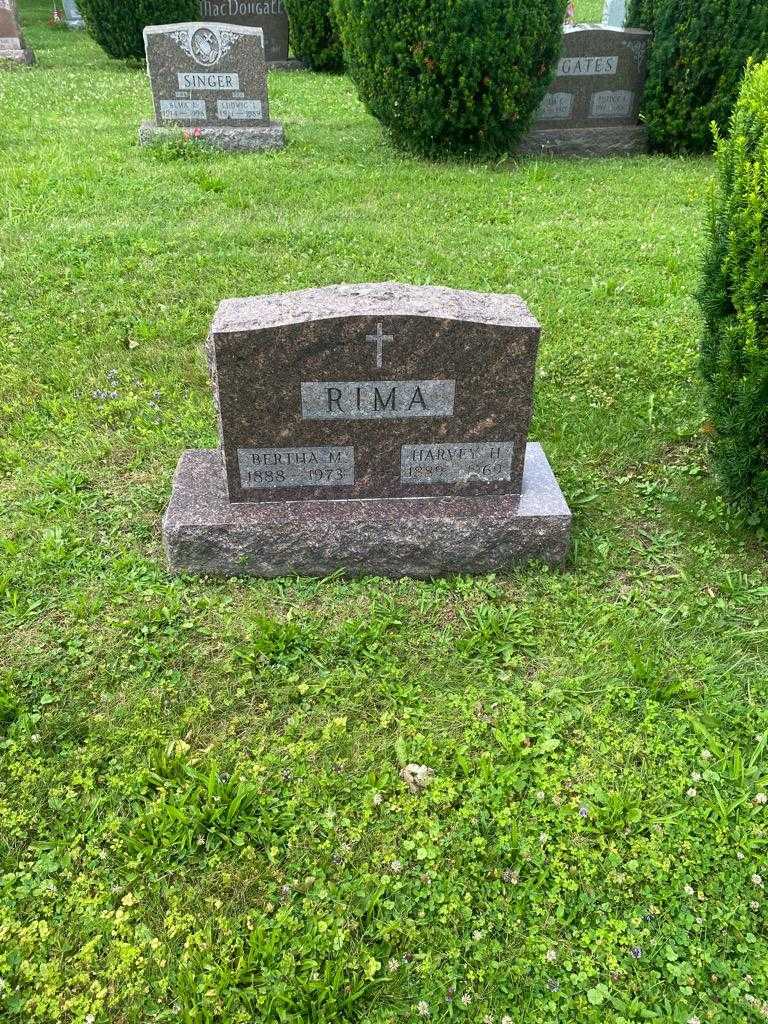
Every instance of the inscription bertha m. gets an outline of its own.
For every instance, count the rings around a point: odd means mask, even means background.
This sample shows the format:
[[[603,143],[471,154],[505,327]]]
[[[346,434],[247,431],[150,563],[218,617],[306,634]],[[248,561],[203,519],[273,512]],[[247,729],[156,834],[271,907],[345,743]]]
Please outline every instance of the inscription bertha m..
[[[355,481],[354,447],[348,446],[319,446],[313,447],[279,448],[238,448],[237,453],[241,484],[244,489],[332,486],[352,486]]]
[[[302,418],[313,420],[341,420],[440,417],[452,416],[454,410],[455,380],[424,380],[416,381],[303,382],[301,386]]]

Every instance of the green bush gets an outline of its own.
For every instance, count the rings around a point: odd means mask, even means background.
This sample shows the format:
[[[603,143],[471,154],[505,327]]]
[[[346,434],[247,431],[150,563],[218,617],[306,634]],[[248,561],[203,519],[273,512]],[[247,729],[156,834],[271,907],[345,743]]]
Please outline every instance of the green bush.
[[[561,47],[565,0],[334,0],[348,69],[368,110],[385,125],[396,143],[427,155],[450,153],[503,153],[512,151],[531,120],[547,88]]]
[[[143,28],[148,25],[162,24],[199,19],[199,0],[79,0],[79,7],[83,15],[89,33],[111,58],[144,58]]]
[[[638,27],[652,30],[654,23],[654,8],[658,0],[630,0],[627,6],[626,24],[629,26]]]
[[[706,384],[709,410],[715,434],[714,449],[716,464],[728,497],[748,510],[753,524],[768,525],[768,63],[749,69],[731,123],[730,136],[717,138],[718,182],[710,213],[709,240],[699,298],[706,323],[701,349],[701,371]]]
[[[712,146],[711,123],[715,122],[724,131],[735,102],[748,58],[763,59],[768,55],[768,3],[764,0],[632,0],[627,23],[647,28],[654,33],[642,113],[654,148],[672,152],[707,152]]]
[[[343,67],[343,53],[331,0],[288,0],[288,9],[291,43],[295,55],[314,70],[323,71],[340,71]]]

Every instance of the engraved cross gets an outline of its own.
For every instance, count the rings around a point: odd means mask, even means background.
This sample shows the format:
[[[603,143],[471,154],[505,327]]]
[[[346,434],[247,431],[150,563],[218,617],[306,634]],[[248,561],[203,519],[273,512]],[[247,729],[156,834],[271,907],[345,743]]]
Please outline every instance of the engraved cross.
[[[366,341],[376,343],[376,364],[377,368],[382,368],[383,362],[383,346],[385,342],[394,342],[394,336],[390,335],[383,335],[383,324],[378,322],[376,334],[366,336]]]

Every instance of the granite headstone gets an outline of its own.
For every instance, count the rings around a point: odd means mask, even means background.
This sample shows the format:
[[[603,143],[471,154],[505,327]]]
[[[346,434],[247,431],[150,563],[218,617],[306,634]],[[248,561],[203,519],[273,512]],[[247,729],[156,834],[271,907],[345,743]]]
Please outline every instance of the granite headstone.
[[[81,13],[75,0],[62,0],[64,11],[65,22],[68,28],[74,30],[85,29],[85,23]]]
[[[26,46],[21,30],[15,0],[0,0],[0,61],[12,61],[16,63],[29,64],[34,63],[34,55],[31,49]]]
[[[262,29],[264,33],[265,56],[269,67],[274,68],[299,66],[299,62],[289,61],[289,17],[283,0],[200,0],[200,16],[202,20],[249,26]]]
[[[624,28],[626,21],[626,0],[605,0],[602,20],[602,24],[606,26],[618,28]]]
[[[522,150],[531,153],[550,152],[568,155],[605,155],[644,152],[647,148],[647,131],[639,122],[639,111],[645,83],[649,33],[639,29],[619,29],[601,25],[581,24],[564,28],[563,48],[557,65],[554,79],[538,111],[533,128],[523,140]]]
[[[165,138],[172,127],[191,129],[195,137],[225,149],[279,149],[284,143],[282,125],[269,119],[266,64],[264,59],[262,30],[243,26],[195,22],[146,27],[144,31],[145,47],[156,118],[155,124],[144,123],[140,130],[140,141],[144,144]]]
[[[351,574],[431,576],[447,572],[486,571],[530,558],[560,563],[567,552],[571,517],[541,448],[527,442],[532,410],[534,371],[541,328],[518,297],[393,284],[337,286],[220,303],[206,346],[219,421],[220,449],[182,455],[163,531],[171,569],[182,572],[322,575],[340,569]]]

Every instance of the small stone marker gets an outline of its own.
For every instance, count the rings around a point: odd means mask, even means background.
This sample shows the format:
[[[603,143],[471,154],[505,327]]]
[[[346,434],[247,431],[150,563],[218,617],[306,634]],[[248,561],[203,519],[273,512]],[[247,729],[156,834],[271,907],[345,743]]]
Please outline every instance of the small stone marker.
[[[148,67],[157,123],[143,123],[139,132],[140,143],[147,144],[172,137],[174,127],[189,129],[192,135],[222,149],[241,150],[279,149],[285,144],[282,125],[269,119],[266,66],[263,51],[263,34],[261,29],[232,25],[193,22],[144,28],[144,36]]]
[[[287,11],[283,0],[200,0],[200,20],[249,26],[262,29],[264,33],[265,57],[269,68],[292,70],[305,66],[301,62],[289,59],[289,20]]]
[[[63,6],[64,10],[65,22],[68,28],[74,30],[80,30],[85,28],[85,22],[75,0],[63,0]]]
[[[621,29],[600,25],[582,24],[565,28],[562,53],[557,65],[555,77],[539,109],[533,128],[524,138],[520,151],[528,153],[552,153],[566,155],[625,155],[645,152],[647,148],[647,131],[639,122],[639,110],[645,84],[649,33],[639,29]]]
[[[527,443],[540,327],[520,298],[391,283],[332,287],[221,302],[206,345],[219,419],[220,450],[185,452],[179,463],[163,528],[170,568],[177,572],[262,575],[325,575],[340,569],[349,574],[429,577],[446,573],[489,571],[531,558],[559,564],[567,556],[571,517],[541,446]]]
[[[617,28],[624,28],[626,21],[626,0],[605,0],[603,12],[602,23],[605,26]]]
[[[15,0],[0,0],[0,62],[5,61],[27,64],[33,64],[35,60],[32,50],[26,46],[21,30]]]

